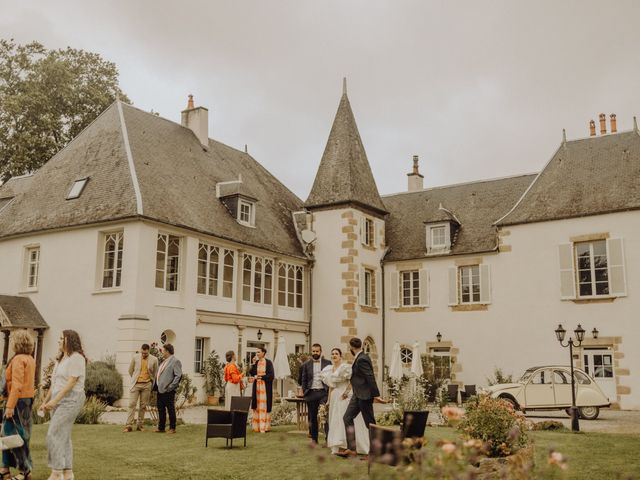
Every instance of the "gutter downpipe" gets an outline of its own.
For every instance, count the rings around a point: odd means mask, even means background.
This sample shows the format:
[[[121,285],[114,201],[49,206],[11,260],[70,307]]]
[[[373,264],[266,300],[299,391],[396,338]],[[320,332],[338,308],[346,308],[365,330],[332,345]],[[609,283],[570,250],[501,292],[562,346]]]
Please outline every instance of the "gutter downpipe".
[[[382,315],[381,319],[382,323],[382,347],[381,351],[382,365],[382,387],[384,391],[385,379],[386,340],[386,307],[385,284],[385,276],[384,259],[390,250],[387,246],[381,260],[380,259],[381,271],[381,278],[382,286],[381,284],[382,300]]]

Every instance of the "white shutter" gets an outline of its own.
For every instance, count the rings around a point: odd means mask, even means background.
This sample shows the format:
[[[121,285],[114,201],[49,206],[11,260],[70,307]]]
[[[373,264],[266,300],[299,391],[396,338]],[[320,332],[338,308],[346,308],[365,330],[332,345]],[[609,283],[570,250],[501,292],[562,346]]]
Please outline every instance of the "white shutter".
[[[449,223],[445,224],[445,250],[450,250],[451,246],[451,226]]]
[[[574,268],[573,253],[573,244],[569,243],[559,245],[559,257],[560,275],[561,297],[562,300],[571,300],[576,298],[576,280]]]
[[[378,244],[378,238],[377,232],[378,226],[378,222],[372,219],[372,237],[371,246],[375,248],[377,248]]]
[[[427,225],[425,228],[425,239],[426,248],[427,252],[429,252],[431,248],[431,227]]]
[[[376,307],[381,307],[382,305],[381,292],[382,291],[381,286],[381,275],[380,271],[376,269],[375,274],[375,305],[372,305]]]
[[[455,267],[449,267],[449,305],[458,305],[457,278],[458,269]]]
[[[482,264],[479,265],[480,273],[480,302],[483,304],[487,304],[491,303],[491,285],[490,266],[488,265]]]
[[[390,308],[399,308],[399,272],[393,271],[390,275],[389,297],[390,301]]]
[[[419,269],[419,305],[425,307],[429,305],[429,279],[428,270],[424,269]]]
[[[607,239],[607,258],[608,264],[609,292],[611,296],[627,296],[626,285],[626,279],[623,242],[623,239],[619,238],[613,238],[611,239]]]
[[[364,245],[365,243],[365,231],[366,225],[365,218],[366,217],[362,216],[359,223],[360,225],[360,243]]]
[[[365,269],[362,267],[360,267],[359,272],[359,301],[360,305],[365,305],[366,303],[365,290]]]

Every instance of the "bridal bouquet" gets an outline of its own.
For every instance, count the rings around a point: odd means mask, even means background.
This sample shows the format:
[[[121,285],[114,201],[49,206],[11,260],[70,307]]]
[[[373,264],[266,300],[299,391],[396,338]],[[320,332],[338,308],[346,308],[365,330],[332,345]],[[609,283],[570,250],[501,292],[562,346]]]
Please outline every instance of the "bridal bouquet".
[[[327,422],[328,418],[328,416],[329,406],[325,403],[324,403],[320,405],[318,412],[318,419],[319,425],[323,425]]]

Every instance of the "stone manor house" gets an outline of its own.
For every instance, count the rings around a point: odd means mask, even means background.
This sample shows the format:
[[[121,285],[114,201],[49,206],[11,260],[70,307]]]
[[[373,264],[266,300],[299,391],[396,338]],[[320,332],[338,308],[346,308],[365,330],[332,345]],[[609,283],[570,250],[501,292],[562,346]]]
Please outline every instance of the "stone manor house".
[[[636,123],[630,131],[618,132],[615,117],[600,116],[600,135],[592,121],[590,137],[562,142],[539,173],[425,189],[415,156],[406,192],[379,195],[345,90],[342,96],[309,197],[303,202],[250,155],[208,138],[208,110],[189,101],[179,124],[116,101],[68,145],[31,176],[14,177],[0,187],[0,324],[6,361],[12,328],[28,327],[37,335],[37,361],[44,365],[54,354],[61,329],[78,329],[90,359],[114,355],[124,375],[131,356],[143,342],[172,342],[186,372],[202,385],[201,366],[209,351],[235,350],[242,361],[249,361],[259,346],[266,345],[272,358],[280,335],[285,337],[287,352],[307,351],[311,342],[344,349],[351,335],[363,338],[381,379],[395,343],[400,342],[402,361],[409,365],[413,343],[436,359],[437,374],[459,384],[484,384],[496,366],[517,376],[530,366],[568,363],[568,350],[560,347],[553,331],[560,322],[570,333],[579,323],[588,333],[574,360],[594,376],[616,407],[640,409],[640,135]]]

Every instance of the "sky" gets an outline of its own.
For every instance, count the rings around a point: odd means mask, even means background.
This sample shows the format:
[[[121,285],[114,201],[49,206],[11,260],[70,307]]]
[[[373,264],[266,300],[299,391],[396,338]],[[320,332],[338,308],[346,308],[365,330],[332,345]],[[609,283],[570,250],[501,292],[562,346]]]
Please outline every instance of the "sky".
[[[304,201],[309,194],[342,92],[342,77],[347,77],[349,97],[380,194],[405,191],[413,155],[418,155],[426,187],[437,186],[541,171],[560,144],[564,127],[568,140],[589,136],[588,123],[600,113],[617,113],[618,130],[632,130],[634,116],[640,117],[640,1],[537,1],[287,0],[172,1],[152,0],[68,1],[0,0],[0,37],[26,43],[35,39],[49,48],[74,47],[96,52],[119,66],[121,87],[137,107],[178,122],[189,93],[194,95],[196,105],[209,108],[210,137],[242,150],[247,143],[249,152]]]

